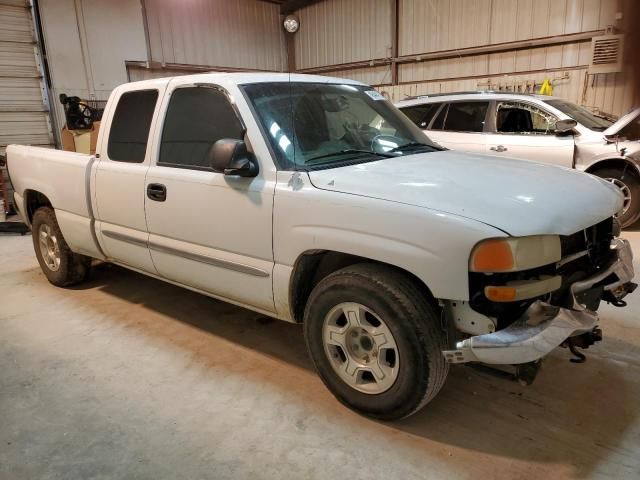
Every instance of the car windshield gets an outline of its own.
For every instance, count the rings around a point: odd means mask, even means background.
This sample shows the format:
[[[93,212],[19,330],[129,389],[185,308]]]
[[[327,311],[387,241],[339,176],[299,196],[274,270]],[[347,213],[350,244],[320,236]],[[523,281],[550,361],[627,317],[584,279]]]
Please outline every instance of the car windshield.
[[[546,100],[546,103],[554,107],[578,122],[585,127],[595,131],[603,131],[613,124],[613,121],[603,116],[597,115],[584,108],[573,103],[561,100]]]
[[[243,90],[254,109],[264,132],[277,155],[281,168],[309,169],[333,167],[443,149],[433,143],[405,116],[385,99],[381,94],[370,87],[342,84],[298,82],[273,82],[244,85]]]

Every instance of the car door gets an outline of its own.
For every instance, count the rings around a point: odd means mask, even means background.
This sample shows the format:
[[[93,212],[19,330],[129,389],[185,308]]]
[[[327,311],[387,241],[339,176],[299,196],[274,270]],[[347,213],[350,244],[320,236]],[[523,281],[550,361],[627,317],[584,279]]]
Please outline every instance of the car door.
[[[163,84],[157,87],[142,90],[114,92],[110,104],[116,105],[114,109],[108,111],[103,119],[103,132],[98,149],[100,158],[95,170],[92,188],[95,193],[95,203],[96,231],[102,248],[109,260],[149,273],[156,274],[147,245],[148,235],[145,213],[145,177],[149,167],[148,144],[150,128]]]
[[[149,246],[154,264],[160,275],[168,279],[225,299],[271,312],[275,311],[273,299],[271,274],[273,267],[272,232],[272,208],[275,183],[266,179],[262,171],[254,178],[233,177],[214,172],[209,165],[209,150],[216,141],[225,138],[244,139],[246,130],[225,89],[211,85],[181,84],[179,79],[172,82],[162,108],[165,112],[163,124],[158,127],[154,156],[156,162],[150,167],[146,179],[146,218],[150,234]]]
[[[426,133],[435,142],[447,148],[472,153],[485,153],[486,147],[486,137],[484,133],[489,101],[471,101],[464,101],[445,103],[432,121]]]
[[[501,100],[496,102],[492,109],[489,125],[493,131],[487,137],[486,153],[494,155],[523,159],[573,168],[575,143],[573,134],[556,134],[555,123],[559,118],[533,103],[518,101]]]

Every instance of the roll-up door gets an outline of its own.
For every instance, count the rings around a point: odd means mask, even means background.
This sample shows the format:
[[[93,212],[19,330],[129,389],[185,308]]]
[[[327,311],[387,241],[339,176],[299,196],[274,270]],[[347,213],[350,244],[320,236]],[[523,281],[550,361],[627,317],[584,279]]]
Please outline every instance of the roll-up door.
[[[6,145],[14,143],[42,146],[54,146],[54,141],[52,133],[45,87],[38,51],[30,3],[25,0],[0,0],[0,154],[4,154]],[[6,172],[2,172],[6,181]],[[11,191],[8,196],[12,201]]]

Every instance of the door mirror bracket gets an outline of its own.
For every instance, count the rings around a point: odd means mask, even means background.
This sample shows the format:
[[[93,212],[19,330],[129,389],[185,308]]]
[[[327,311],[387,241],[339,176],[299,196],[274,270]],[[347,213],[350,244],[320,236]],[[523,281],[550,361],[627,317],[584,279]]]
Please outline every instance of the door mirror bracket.
[[[251,177],[257,176],[259,169],[255,157],[247,149],[246,143],[242,140],[234,139],[220,139],[214,143],[209,152],[209,159],[211,168],[215,172],[230,176]]]

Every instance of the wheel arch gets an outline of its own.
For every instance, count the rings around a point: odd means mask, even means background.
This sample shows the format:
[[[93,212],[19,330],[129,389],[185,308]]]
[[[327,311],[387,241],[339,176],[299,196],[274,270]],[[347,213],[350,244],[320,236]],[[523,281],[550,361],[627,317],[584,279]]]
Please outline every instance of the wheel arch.
[[[325,277],[345,267],[362,263],[371,263],[386,266],[404,274],[422,290],[430,300],[434,301],[434,296],[426,283],[413,273],[404,268],[383,261],[333,250],[307,250],[299,255],[294,264],[289,283],[289,304],[292,320],[297,323],[302,323],[307,301],[314,287]]]
[[[27,189],[24,193],[24,207],[25,209],[24,213],[27,221],[31,224],[32,222],[33,216],[38,208],[48,206],[54,208],[49,198],[44,194],[36,190]]]
[[[600,169],[609,168],[622,169],[630,167],[636,175],[640,176],[640,167],[632,160],[628,158],[624,157],[612,157],[599,160],[588,166],[585,170],[586,173],[593,173]]]

